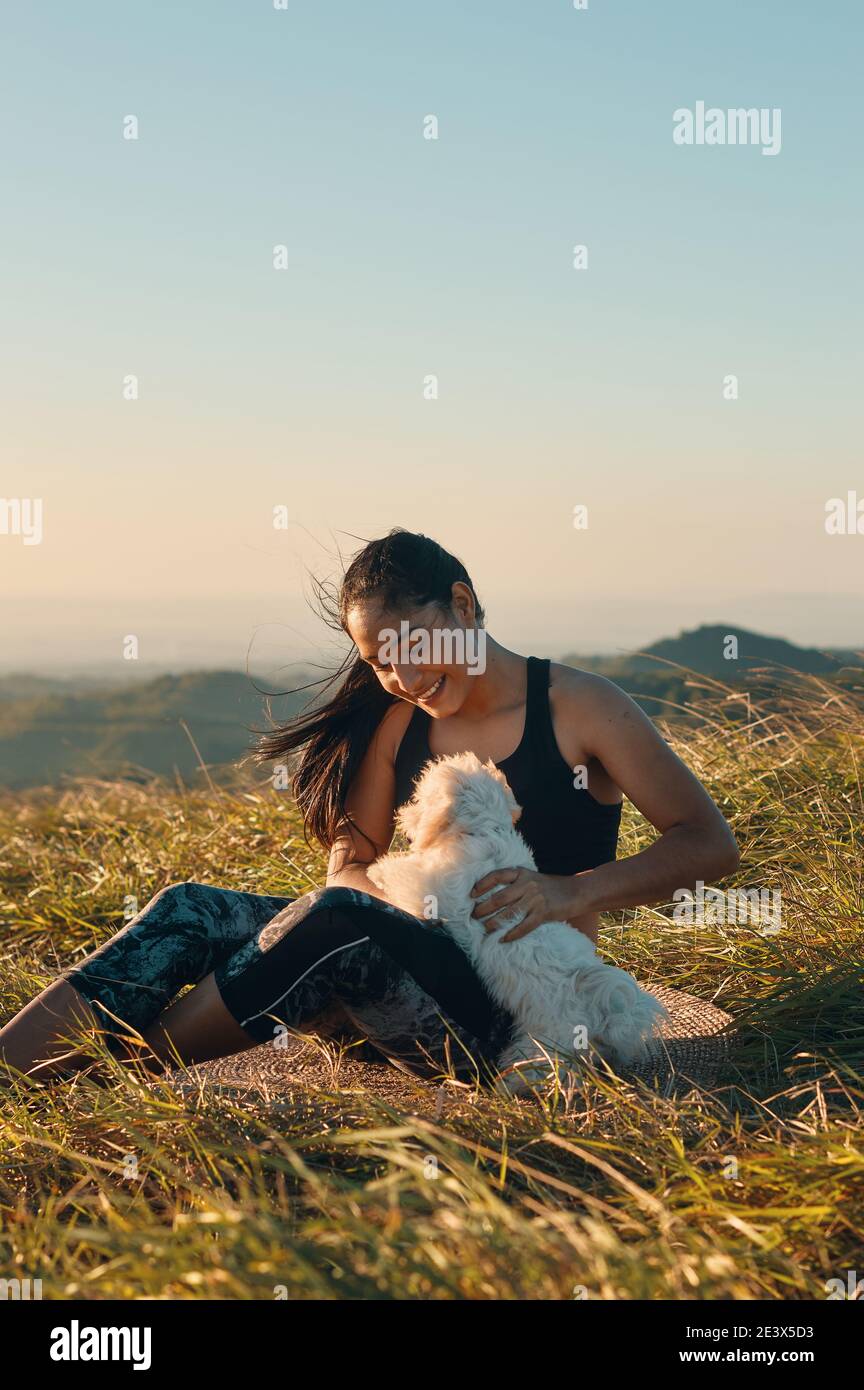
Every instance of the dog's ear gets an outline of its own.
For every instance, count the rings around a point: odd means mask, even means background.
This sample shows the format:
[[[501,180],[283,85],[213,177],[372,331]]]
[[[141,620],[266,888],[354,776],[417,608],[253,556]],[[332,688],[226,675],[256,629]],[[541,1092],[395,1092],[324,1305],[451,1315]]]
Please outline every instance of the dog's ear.
[[[453,825],[454,797],[464,775],[459,767],[442,760],[428,765],[417,785],[415,793],[411,800],[399,809],[396,820],[397,827],[417,850],[427,849]]]
[[[413,798],[398,808],[396,816],[396,829],[413,844],[422,816],[422,808],[415,793]]]
[[[430,806],[413,800],[401,808],[397,816],[397,827],[407,838],[415,850],[423,850],[429,847],[444,834],[450,821],[450,811],[446,805]]]
[[[490,758],[483,766],[484,771],[488,772],[502,788],[513,825],[517,823],[522,813],[522,808],[518,803],[505,776]]]

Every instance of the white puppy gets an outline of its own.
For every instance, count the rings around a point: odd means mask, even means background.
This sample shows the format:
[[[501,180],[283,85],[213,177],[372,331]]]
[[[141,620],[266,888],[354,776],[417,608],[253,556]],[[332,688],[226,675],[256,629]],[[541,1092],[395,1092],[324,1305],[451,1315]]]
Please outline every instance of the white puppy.
[[[470,896],[474,884],[487,873],[502,868],[536,868],[533,855],[515,827],[521,811],[503,774],[490,762],[483,764],[471,753],[430,761],[418,780],[414,796],[398,813],[397,825],[412,844],[409,853],[388,853],[369,867],[369,877],[394,905],[421,917],[438,918],[468,956],[493,998],[513,1014],[517,1023],[512,1040],[497,1061],[509,1090],[516,1091],[549,1070],[548,1060],[539,1070],[535,1061],[545,1055],[572,1067],[575,1057],[593,1048],[611,1061],[629,1062],[645,1050],[666,1010],[626,972],[602,962],[587,935],[561,921],[545,923],[516,941],[502,944],[499,938],[525,915],[514,911],[492,932],[471,914],[477,901]],[[536,1065],[508,1071],[533,1058]]]

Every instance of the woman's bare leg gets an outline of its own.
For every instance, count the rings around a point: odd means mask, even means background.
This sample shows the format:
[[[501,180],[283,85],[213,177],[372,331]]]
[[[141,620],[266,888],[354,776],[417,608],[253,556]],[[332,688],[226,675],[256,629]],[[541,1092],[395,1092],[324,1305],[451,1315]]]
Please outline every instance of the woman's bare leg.
[[[87,1001],[64,979],[58,979],[45,989],[0,1030],[0,1061],[16,1070],[40,1079],[79,1068],[87,1063],[87,1058],[70,1042],[83,1030],[96,1032],[101,1026]]]
[[[62,978],[51,984],[0,1030],[0,1062],[39,1081],[80,1068],[92,1060],[74,1046],[73,1040],[84,1030],[94,1033],[105,1028],[83,997]],[[130,1037],[128,1052],[156,1070],[175,1063],[178,1055],[185,1064],[231,1055],[254,1046],[256,1042],[244,1032],[224,1007],[212,974],[168,1008],[142,1035],[148,1048],[137,1048]]]
[[[243,1031],[222,1001],[212,972],[190,991],[169,1006],[143,1034],[154,1055],[167,1065],[176,1064],[178,1056],[185,1065],[232,1055],[256,1046],[256,1041]]]
[[[219,961],[255,941],[259,931],[293,900],[287,897],[241,893],[186,881],[162,889],[135,918],[72,972],[52,984],[0,1029],[0,1063],[40,1080],[77,1069],[93,1060],[73,1041],[83,1032],[109,1032],[123,1043],[123,1059],[138,1059],[158,1072],[179,1053],[185,1062],[228,1055],[253,1046],[256,1040],[243,1032],[223,1004],[212,974]],[[184,985],[198,979],[201,983],[173,1004],[168,1003]]]

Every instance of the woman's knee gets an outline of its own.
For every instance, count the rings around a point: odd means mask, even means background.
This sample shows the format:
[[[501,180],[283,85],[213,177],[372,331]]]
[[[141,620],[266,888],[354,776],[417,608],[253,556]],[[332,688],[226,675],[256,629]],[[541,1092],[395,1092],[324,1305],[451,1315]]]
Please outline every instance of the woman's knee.
[[[306,899],[309,910],[326,909],[332,910],[348,907],[380,905],[380,901],[361,891],[346,886],[334,885],[329,885],[323,888],[314,890],[308,894]]]
[[[208,891],[206,886],[191,880],[173,882],[164,887],[155,894],[136,915],[138,916],[149,915],[158,905],[160,912],[171,914],[189,907],[190,890],[195,890],[199,893]]]
[[[179,881],[163,887],[146,903],[144,911],[153,907],[158,903],[166,900],[171,901],[175,901],[182,893],[186,885],[185,881]]]
[[[179,924],[190,919],[195,914],[187,894],[190,887],[202,887],[189,881],[179,881],[164,886],[141,907],[133,896],[126,899],[125,921],[111,939],[124,938],[131,930],[137,934],[146,929],[150,933],[156,930],[169,932]]]

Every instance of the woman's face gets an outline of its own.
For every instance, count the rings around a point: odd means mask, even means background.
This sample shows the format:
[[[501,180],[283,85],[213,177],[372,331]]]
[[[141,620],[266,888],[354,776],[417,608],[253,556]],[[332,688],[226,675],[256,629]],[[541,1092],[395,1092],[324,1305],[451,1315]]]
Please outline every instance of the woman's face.
[[[443,611],[435,604],[409,611],[393,612],[372,601],[356,605],[347,615],[347,629],[361,656],[372,668],[384,689],[394,696],[420,706],[435,718],[445,718],[457,712],[471,691],[471,684],[485,667],[485,631],[474,627],[474,597],[466,586],[457,583],[454,587],[453,611]]]

